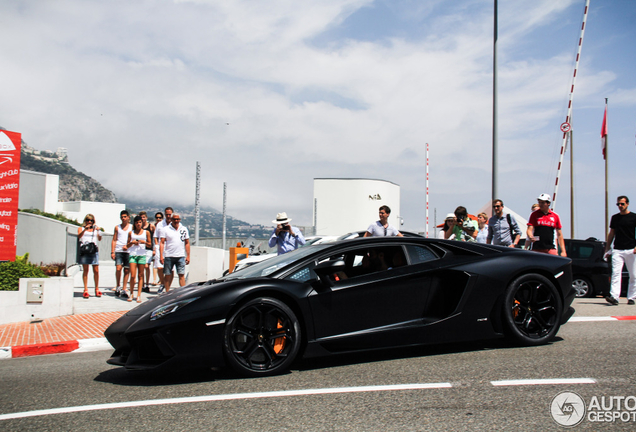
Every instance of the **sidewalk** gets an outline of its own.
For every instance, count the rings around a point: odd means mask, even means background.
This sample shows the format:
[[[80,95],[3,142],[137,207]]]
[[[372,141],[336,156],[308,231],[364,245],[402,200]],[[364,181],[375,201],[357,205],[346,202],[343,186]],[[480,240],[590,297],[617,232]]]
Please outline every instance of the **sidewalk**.
[[[112,348],[103,336],[105,329],[127,311],[137,306],[136,302],[128,302],[115,296],[109,288],[103,289],[103,296],[99,298],[94,297],[94,289],[90,288],[91,297],[87,299],[82,298],[83,288],[76,288],[74,294],[74,315],[47,319],[40,321],[15,323],[0,325],[0,358],[6,358],[77,351],[107,350]],[[615,317],[619,320],[627,319],[632,320],[636,319],[636,306],[627,305],[626,299],[621,297],[619,306],[611,306],[602,297],[574,299],[573,307],[577,310],[571,322],[581,319],[593,321],[593,318]],[[151,287],[151,293],[142,293],[142,301],[156,297],[157,287]]]
[[[103,336],[105,329],[122,315],[139,304],[134,301],[128,302],[122,298],[117,298],[111,288],[101,288],[103,294],[101,298],[94,297],[94,288],[89,288],[90,298],[85,300],[82,296],[84,287],[74,287],[73,315],[59,317],[40,320],[0,325],[0,358],[14,357],[75,351],[79,348],[86,347],[85,350],[112,349]],[[142,301],[156,297],[157,287],[151,287],[151,293],[142,293]]]

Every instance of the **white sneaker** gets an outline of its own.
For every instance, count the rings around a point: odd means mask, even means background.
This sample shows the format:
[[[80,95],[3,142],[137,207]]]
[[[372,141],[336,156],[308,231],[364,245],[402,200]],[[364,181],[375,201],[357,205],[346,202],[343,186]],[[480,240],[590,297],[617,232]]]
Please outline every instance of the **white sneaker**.
[[[115,290],[115,296],[118,297],[121,295],[121,286],[117,286]]]
[[[120,297],[127,298],[128,298],[129,295],[128,294],[126,290],[124,289],[122,289],[120,295]]]

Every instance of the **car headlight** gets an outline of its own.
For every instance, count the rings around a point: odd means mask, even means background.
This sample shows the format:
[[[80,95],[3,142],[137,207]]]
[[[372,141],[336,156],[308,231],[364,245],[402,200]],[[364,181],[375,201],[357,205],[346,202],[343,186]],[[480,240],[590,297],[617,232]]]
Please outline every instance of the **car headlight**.
[[[183,300],[182,300],[162,306],[154,310],[151,314],[150,320],[154,320],[162,318],[179,310],[188,304],[200,298],[201,297],[195,297]]]

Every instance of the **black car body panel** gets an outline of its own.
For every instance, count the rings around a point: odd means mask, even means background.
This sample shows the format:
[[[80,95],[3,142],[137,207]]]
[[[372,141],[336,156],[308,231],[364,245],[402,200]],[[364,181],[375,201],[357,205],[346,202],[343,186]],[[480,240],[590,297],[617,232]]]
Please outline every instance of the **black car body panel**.
[[[299,323],[303,342],[298,355],[308,357],[372,349],[496,338],[507,333],[504,299],[513,281],[525,275],[538,275],[554,287],[558,325],[566,322],[574,311],[570,306],[574,297],[570,259],[503,247],[434,239],[385,237],[357,239],[312,246],[260,263],[222,279],[192,284],[159,296],[126,313],[106,330],[105,336],[115,349],[109,363],[132,369],[150,369],[182,362],[212,366],[225,366],[228,356],[228,321],[246,304],[255,299],[270,298],[287,306]],[[324,268],[338,270],[328,273]]]

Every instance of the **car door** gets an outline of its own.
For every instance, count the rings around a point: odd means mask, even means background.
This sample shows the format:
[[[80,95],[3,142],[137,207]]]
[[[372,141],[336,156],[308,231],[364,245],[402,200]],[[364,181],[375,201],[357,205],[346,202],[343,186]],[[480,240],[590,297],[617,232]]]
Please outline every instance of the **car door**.
[[[414,264],[438,259],[437,255],[428,248],[421,246],[417,246],[418,253],[411,250],[415,245],[394,245],[388,246],[368,246],[355,248],[324,259],[342,259],[346,265],[343,274],[335,274],[332,288],[317,289],[310,295],[309,301],[313,314],[316,339],[330,340],[334,343],[341,342],[349,346],[368,343],[374,346],[390,345],[395,344],[390,335],[386,340],[380,340],[393,330],[400,329],[403,336],[407,337],[409,328],[413,329],[417,326],[421,326],[429,292],[430,280],[420,266]],[[379,254],[384,255],[380,260]]]

